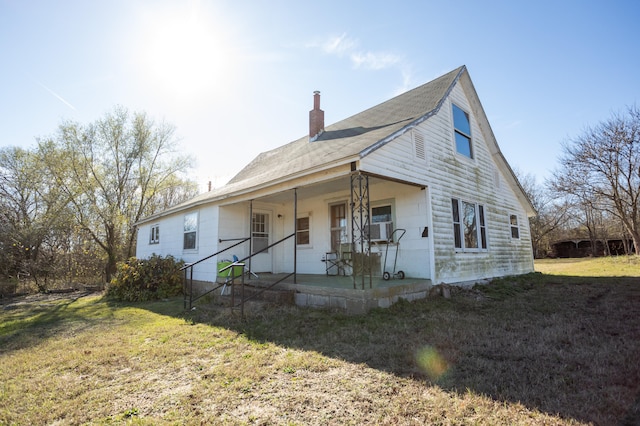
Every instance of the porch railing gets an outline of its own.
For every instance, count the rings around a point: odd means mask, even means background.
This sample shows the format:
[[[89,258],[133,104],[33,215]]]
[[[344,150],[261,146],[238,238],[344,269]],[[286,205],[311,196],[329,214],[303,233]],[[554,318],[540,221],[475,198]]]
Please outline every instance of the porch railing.
[[[183,306],[186,311],[187,307],[187,298],[189,301],[189,310],[192,309],[193,302],[216,290],[224,285],[225,283],[221,284],[214,288],[200,295],[194,299],[193,296],[193,269],[196,265],[225,252],[242,244],[250,239],[250,236],[245,238],[233,239],[234,240],[238,240],[238,242],[228,247],[213,254],[207,256],[195,262],[185,264],[180,270],[184,271],[183,290],[184,299],[183,302]],[[188,292],[187,289],[187,283],[188,285]]]
[[[236,243],[231,246],[199,260],[195,262],[187,264],[180,269],[185,271],[184,280],[184,309],[187,310],[187,298],[189,301],[189,310],[191,310],[195,301],[212,292],[226,285],[231,284],[231,309],[240,307],[241,315],[244,316],[244,303],[254,298],[271,289],[288,278],[294,275],[294,284],[296,283],[297,269],[296,262],[294,258],[294,271],[247,297],[244,296],[244,292],[245,282],[244,277],[245,273],[244,268],[248,259],[250,263],[253,257],[266,251],[273,247],[283,243],[288,240],[296,237],[295,232],[245,257],[237,260],[217,271],[217,275],[231,269],[231,280],[216,286],[212,289],[194,298],[193,297],[193,267],[198,264],[213,257],[223,253],[251,239],[249,238],[242,238]],[[235,290],[236,278],[233,267],[242,267],[243,272],[240,276],[241,280],[241,300],[237,305],[235,302]]]
[[[245,298],[244,291],[245,282],[243,273],[241,283],[241,299],[239,303],[235,304],[235,277],[232,273],[231,287],[232,297],[231,305],[232,309],[240,307],[241,315],[244,316],[244,304],[245,302],[257,297],[267,291],[271,289],[288,278],[294,275],[294,284],[296,283],[297,267],[295,260],[294,261],[294,271],[282,277],[276,281]],[[242,265],[244,267],[244,262],[261,253],[273,247],[283,243],[291,238],[295,238],[296,234],[295,232],[273,243],[250,255],[236,261],[220,270],[224,271],[230,268],[234,265],[238,266]]]

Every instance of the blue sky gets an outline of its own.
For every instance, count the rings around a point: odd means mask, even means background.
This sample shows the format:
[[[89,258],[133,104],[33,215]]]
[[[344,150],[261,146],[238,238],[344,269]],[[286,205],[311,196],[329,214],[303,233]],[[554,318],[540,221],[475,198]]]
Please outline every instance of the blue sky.
[[[256,154],[307,135],[313,90],[322,91],[321,105],[328,125],[424,83],[459,66],[466,65],[504,155],[513,167],[544,180],[556,166],[561,143],[632,105],[640,103],[640,1],[430,1],[264,1],[60,0],[54,1],[0,0],[0,146],[35,147],[36,138],[52,135],[63,120],[91,123],[120,104],[132,111],[145,111],[156,120],[174,124],[182,151],[195,157],[193,176],[205,189],[207,180],[220,187]]]

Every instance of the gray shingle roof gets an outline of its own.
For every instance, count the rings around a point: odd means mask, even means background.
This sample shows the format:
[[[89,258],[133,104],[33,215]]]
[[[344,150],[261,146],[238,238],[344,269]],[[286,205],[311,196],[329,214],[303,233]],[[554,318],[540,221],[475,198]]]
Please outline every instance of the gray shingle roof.
[[[306,136],[288,144],[260,154],[228,182],[236,184],[255,182],[265,183],[277,179],[296,174],[355,156],[362,156],[385,143],[389,138],[408,126],[437,110],[453,86],[457,78],[466,67],[462,66],[434,80],[348,118],[326,127],[324,132],[313,142]]]
[[[143,219],[140,224],[162,216],[216,200],[224,199],[259,186],[268,186],[270,182],[282,181],[291,176],[300,176],[326,166],[330,166],[340,162],[353,161],[368,154],[393,139],[404,131],[436,112],[466,68],[462,66],[425,84],[357,114],[326,127],[324,132],[313,142],[306,136],[280,147],[259,154],[224,186],[201,194],[190,200]]]

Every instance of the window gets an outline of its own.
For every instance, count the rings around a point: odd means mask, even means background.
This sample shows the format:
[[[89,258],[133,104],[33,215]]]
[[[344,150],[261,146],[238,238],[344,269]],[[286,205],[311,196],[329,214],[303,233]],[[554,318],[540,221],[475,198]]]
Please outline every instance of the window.
[[[385,205],[387,206],[373,207],[372,210],[371,222],[374,223],[388,222],[392,221],[392,214],[390,205]]]
[[[187,250],[190,249],[196,249],[197,234],[198,220],[198,212],[194,212],[184,215],[184,230],[183,249]]]
[[[345,203],[330,205],[330,222],[331,244],[331,251],[339,252],[340,248],[340,244],[348,242],[347,228],[346,207]]]
[[[519,231],[518,220],[517,215],[513,214],[511,216],[510,214],[510,219],[511,237],[514,239],[519,239]]]
[[[458,153],[473,159],[473,155],[471,141],[471,132],[469,116],[467,113],[452,103],[453,114],[454,130],[456,149]]]
[[[452,211],[454,238],[454,244],[455,248],[463,250],[487,250],[487,240],[485,218],[484,206],[477,204],[464,201],[452,198]]]
[[[149,243],[152,244],[158,244],[159,242],[159,225],[154,225],[151,227],[150,234],[150,238]]]
[[[393,226],[392,205],[387,204],[374,207],[371,208],[371,225],[364,229],[366,234],[367,234],[371,241],[392,241],[393,233]]]
[[[310,245],[310,216],[305,216],[303,217],[297,218],[296,223],[296,232],[297,234],[296,239],[297,245]]]
[[[485,221],[484,206],[478,204],[480,223],[481,248],[486,249],[487,247],[486,228]]]
[[[253,213],[252,222],[252,246],[254,254],[263,250],[262,253],[268,253],[268,249],[264,250],[269,244],[269,214],[265,213]]]

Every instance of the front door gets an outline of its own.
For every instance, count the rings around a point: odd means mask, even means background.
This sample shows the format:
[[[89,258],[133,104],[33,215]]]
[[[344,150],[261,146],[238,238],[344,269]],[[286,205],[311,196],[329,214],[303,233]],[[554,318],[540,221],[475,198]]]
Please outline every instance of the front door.
[[[253,253],[259,253],[252,258],[251,265],[252,272],[272,272],[272,253],[273,247],[260,252],[270,244],[271,240],[271,212],[267,211],[255,210],[252,215],[251,233]]]

